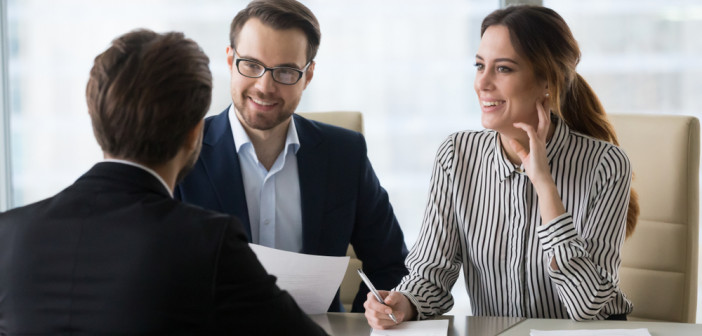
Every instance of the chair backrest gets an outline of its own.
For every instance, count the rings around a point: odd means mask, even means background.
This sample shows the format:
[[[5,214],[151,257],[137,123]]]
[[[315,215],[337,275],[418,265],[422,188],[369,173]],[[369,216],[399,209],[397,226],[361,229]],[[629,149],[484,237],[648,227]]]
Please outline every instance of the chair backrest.
[[[311,120],[317,121],[341,127],[361,133],[363,133],[363,117],[361,112],[355,111],[329,111],[327,112],[298,112],[297,114]]]
[[[308,119],[318,121],[363,133],[363,120],[361,112],[353,111],[333,111],[329,112],[317,112],[297,113]],[[347,255],[351,257],[348,267],[341,284],[340,289],[340,299],[346,311],[350,311],[355,297],[358,291],[361,280],[356,271],[358,269],[362,267],[362,262],[357,258],[351,245],[349,245],[347,251]]]
[[[622,253],[622,266],[620,270],[621,287],[624,293],[635,305],[630,319],[656,320],[695,323],[697,302],[699,203],[699,174],[700,128],[699,121],[695,117],[668,115],[609,115],[621,145],[629,157],[634,173],[632,186],[639,195],[640,215],[634,234],[625,241]]]

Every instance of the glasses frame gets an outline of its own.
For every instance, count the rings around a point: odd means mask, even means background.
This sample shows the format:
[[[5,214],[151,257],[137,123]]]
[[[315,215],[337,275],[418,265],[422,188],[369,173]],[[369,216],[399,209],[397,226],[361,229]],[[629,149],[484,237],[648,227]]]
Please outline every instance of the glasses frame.
[[[245,77],[250,78],[260,78],[264,76],[266,72],[271,71],[271,78],[277,83],[284,85],[293,85],[297,84],[309,67],[313,61],[309,61],[302,69],[284,66],[268,67],[261,62],[253,59],[241,58],[236,49],[232,48],[234,51],[236,57],[235,61],[235,65],[239,74]],[[239,68],[239,64],[241,61],[245,61],[254,63],[260,65],[264,69],[259,76],[251,76],[243,74]],[[282,69],[291,70],[298,73],[298,78],[292,83],[285,83],[277,80],[273,74],[276,69]]]

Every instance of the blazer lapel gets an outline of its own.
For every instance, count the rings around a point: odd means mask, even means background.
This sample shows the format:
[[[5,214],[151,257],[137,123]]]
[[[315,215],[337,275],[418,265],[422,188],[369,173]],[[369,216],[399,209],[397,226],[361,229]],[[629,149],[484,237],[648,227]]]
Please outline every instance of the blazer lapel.
[[[297,154],[298,169],[301,198],[301,209],[303,228],[303,246],[302,253],[311,254],[318,254],[319,241],[321,233],[326,185],[328,159],[321,146],[322,139],[318,129],[309,121],[294,113],[294,120],[300,142],[300,148]]]
[[[227,108],[220,114],[212,118],[209,126],[205,132],[203,140],[203,145],[200,157],[212,185],[218,197],[223,212],[235,215],[242,221],[250,243],[252,238],[248,211],[241,170],[235,145]]]

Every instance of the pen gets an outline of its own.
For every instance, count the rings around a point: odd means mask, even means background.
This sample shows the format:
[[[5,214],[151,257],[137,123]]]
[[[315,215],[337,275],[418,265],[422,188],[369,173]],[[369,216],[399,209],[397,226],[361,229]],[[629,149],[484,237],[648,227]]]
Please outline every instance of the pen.
[[[363,269],[357,269],[357,271],[363,281],[373,294],[380,303],[385,305],[384,301],[375,288],[369,279],[362,270]],[[390,313],[389,316],[396,324],[398,323],[396,318],[393,313]]]

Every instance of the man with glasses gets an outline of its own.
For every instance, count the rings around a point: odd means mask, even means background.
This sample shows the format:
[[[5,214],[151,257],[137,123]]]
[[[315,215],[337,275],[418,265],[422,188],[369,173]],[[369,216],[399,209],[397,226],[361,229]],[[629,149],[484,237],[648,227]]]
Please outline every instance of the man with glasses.
[[[176,195],[186,202],[238,216],[243,222],[250,240],[254,243],[289,251],[320,255],[344,256],[350,242],[362,262],[365,272],[377,288],[393,288],[407,272],[403,262],[407,253],[402,234],[385,191],[380,185],[367,157],[365,140],[361,134],[340,128],[308,120],[294,113],[303,91],[313,78],[315,67],[314,58],[320,42],[319,26],[315,17],[307,7],[294,0],[260,0],[252,2],[233,19],[230,32],[230,44],[227,48],[227,59],[231,72],[231,92],[233,104],[218,115],[206,120],[202,152],[194,169],[177,188]],[[362,311],[368,289],[363,284],[353,303],[353,311]],[[339,311],[343,309],[337,296],[329,311]]]

